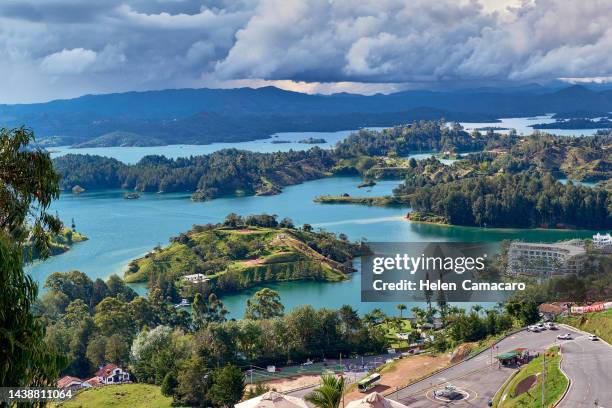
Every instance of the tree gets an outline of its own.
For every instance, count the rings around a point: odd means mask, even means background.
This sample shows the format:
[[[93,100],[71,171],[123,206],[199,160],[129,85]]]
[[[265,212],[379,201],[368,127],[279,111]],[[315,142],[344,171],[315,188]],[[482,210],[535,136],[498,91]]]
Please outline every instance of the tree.
[[[0,128],[0,227],[15,244],[22,245],[31,233],[34,246],[41,257],[45,258],[49,254],[50,234],[60,233],[61,225],[60,219],[46,212],[53,199],[59,198],[59,175],[55,172],[49,153],[39,148],[33,148],[28,145],[35,140],[32,130],[22,127],[14,129]]]
[[[212,376],[209,375],[209,370],[204,363],[203,358],[193,355],[189,358],[182,362],[178,376],[178,385],[175,389],[175,400],[185,405],[206,407],[213,405],[209,398],[209,391],[212,384]]]
[[[125,302],[115,298],[107,297],[96,306],[96,312],[94,316],[94,321],[99,330],[107,336],[114,334],[120,334],[126,338],[131,339],[135,331],[133,316],[129,313],[128,306]]]
[[[280,300],[280,296],[278,292],[268,288],[264,288],[255,293],[251,298],[247,300],[247,307],[245,313],[245,318],[254,320],[263,319],[270,319],[270,318],[282,316],[284,312],[284,307]]]
[[[213,383],[210,392],[210,399],[218,406],[230,408],[232,407],[242,399],[245,389],[245,378],[240,369],[233,365],[227,365],[222,368],[213,371],[212,378]]]
[[[305,396],[305,400],[319,408],[338,408],[342,400],[342,396],[344,392],[345,384],[344,377],[337,377],[334,375],[323,375],[321,378],[321,385],[311,393]]]
[[[46,212],[53,199],[59,197],[58,176],[54,171],[49,154],[38,149],[32,149],[27,146],[34,137],[31,130],[21,128],[9,130],[0,129],[0,329],[0,387],[45,386],[54,382],[67,361],[44,343],[45,332],[42,322],[34,314],[33,309],[38,290],[36,283],[23,270],[24,253],[21,249],[27,236],[31,234],[34,245],[43,258],[48,254],[49,232],[59,233],[61,225],[58,219]],[[32,224],[30,229],[25,224],[27,219]]]
[[[213,292],[211,293],[206,301],[204,295],[197,293],[192,304],[193,314],[193,322],[197,329],[204,327],[211,322],[222,322],[226,320],[225,316],[229,313],[222,303]]]
[[[400,313],[400,319],[404,318],[403,317],[403,312],[407,310],[407,306],[404,304],[398,304],[397,303],[396,308]]]
[[[161,387],[161,391],[164,396],[170,397],[174,396],[176,389],[178,385],[178,381],[176,375],[173,371],[169,371],[163,379]]]

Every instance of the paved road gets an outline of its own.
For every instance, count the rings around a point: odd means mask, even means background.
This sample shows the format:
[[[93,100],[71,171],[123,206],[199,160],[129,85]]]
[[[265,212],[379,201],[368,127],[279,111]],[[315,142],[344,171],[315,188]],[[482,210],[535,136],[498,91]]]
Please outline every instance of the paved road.
[[[571,379],[571,384],[567,395],[557,407],[561,408],[594,408],[594,402],[598,401],[600,407],[612,408],[612,348],[602,341],[590,341],[586,335],[578,335],[575,340],[564,343],[560,346],[563,354],[562,368]]]
[[[504,368],[500,369],[495,361],[492,366],[490,353],[486,352],[472,359],[442,371],[434,376],[413,384],[399,391],[397,399],[401,402],[413,408],[446,406],[459,407],[486,407],[489,399],[493,397],[502,384],[512,374],[513,369]],[[556,337],[559,333],[564,333],[571,330],[562,329],[554,331],[545,331],[538,333],[534,333],[523,331],[510,336],[499,343],[495,353],[504,353],[520,347],[528,348],[532,353],[541,352],[557,342]],[[432,399],[432,391],[449,383],[465,391],[470,395],[467,400],[446,404]],[[574,336],[580,335],[572,331]]]

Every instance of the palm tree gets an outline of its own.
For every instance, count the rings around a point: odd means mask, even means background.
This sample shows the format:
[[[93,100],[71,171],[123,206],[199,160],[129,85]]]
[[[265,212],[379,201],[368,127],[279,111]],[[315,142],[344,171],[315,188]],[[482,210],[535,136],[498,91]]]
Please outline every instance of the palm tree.
[[[403,311],[407,310],[407,306],[404,304],[398,304],[397,303],[396,308],[400,313],[400,319],[404,318],[403,317]]]
[[[345,387],[344,377],[337,377],[334,375],[323,375],[321,378],[321,385],[309,394],[304,397],[306,401],[319,408],[338,408],[341,402]]]
[[[478,315],[480,315],[480,313],[483,309],[483,307],[481,305],[477,304],[472,306],[472,310]]]

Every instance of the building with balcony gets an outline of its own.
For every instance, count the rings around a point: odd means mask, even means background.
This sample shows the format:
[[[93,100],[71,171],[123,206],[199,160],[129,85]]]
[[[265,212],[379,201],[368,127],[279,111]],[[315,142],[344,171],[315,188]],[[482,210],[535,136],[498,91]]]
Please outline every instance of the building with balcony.
[[[549,244],[543,243],[535,243],[515,242],[511,243],[508,253],[508,259],[507,274],[513,276],[532,276],[547,279],[554,276],[573,274],[581,274],[585,268],[586,250],[583,241],[576,240],[562,242]]]

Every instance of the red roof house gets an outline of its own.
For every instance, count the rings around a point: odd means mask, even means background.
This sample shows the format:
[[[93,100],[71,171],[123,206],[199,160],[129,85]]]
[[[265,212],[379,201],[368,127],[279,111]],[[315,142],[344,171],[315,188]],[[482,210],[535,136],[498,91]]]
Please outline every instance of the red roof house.
[[[128,372],[123,369],[115,364],[111,363],[100,368],[95,374],[101,384],[113,384],[122,383],[130,381],[130,377]]]

